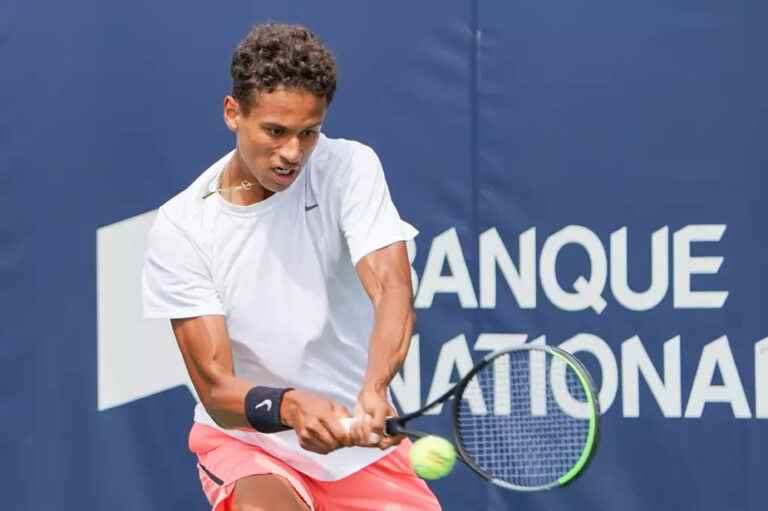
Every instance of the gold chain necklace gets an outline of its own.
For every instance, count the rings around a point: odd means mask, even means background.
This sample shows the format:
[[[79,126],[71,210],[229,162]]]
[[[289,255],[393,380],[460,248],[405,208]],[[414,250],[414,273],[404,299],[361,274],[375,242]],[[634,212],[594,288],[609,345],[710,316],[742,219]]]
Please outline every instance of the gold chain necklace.
[[[247,180],[242,180],[240,184],[235,186],[229,187],[218,187],[214,190],[208,192],[201,198],[205,199],[212,195],[216,193],[228,192],[232,192],[242,190],[251,190],[256,184]],[[223,177],[223,172],[220,180],[220,182]]]

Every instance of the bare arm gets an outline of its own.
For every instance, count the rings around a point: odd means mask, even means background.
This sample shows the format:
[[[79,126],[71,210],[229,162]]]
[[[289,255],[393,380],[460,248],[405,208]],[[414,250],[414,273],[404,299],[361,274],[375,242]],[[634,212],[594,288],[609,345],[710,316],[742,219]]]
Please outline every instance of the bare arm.
[[[174,333],[191,379],[203,405],[217,424],[225,429],[244,428],[251,428],[244,414],[244,401],[246,393],[254,386],[249,381],[235,377],[229,338],[224,317],[216,315],[171,320]]]
[[[245,416],[245,396],[254,384],[235,375],[229,338],[224,316],[201,316],[199,317],[171,320],[174,333],[191,379],[203,405],[216,423],[226,429],[253,429]],[[317,452],[326,453],[345,445],[349,445],[352,441],[339,425],[338,418],[349,416],[349,412],[339,404],[304,390],[292,390],[284,394],[280,410],[281,422],[296,431],[303,448]]]
[[[373,417],[371,431],[381,435],[385,417],[395,413],[386,402],[386,391],[390,382],[401,366],[408,352],[412,331],[415,321],[415,315],[412,305],[411,271],[404,242],[398,242],[368,254],[357,263],[356,268],[360,279],[373,304],[375,312],[374,323],[369,342],[368,365],[358,400],[358,412],[367,413]],[[390,443],[385,440],[379,445],[386,448]],[[363,438],[367,438],[367,432],[361,432]]]

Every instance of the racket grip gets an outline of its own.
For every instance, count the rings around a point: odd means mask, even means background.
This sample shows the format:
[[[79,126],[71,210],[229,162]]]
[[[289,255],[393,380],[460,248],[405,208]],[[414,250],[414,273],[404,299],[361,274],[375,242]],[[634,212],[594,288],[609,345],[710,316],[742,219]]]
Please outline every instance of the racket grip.
[[[340,419],[341,425],[345,430],[348,435],[353,425],[359,422],[360,418],[354,417],[348,417]],[[380,439],[378,434],[372,433],[369,435],[368,442],[374,444],[378,443]]]

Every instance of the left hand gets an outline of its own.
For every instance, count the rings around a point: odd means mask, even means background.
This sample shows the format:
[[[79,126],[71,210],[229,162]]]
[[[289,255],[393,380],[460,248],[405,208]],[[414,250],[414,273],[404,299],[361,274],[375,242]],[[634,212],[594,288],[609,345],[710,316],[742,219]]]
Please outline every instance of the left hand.
[[[388,438],[384,433],[385,418],[397,415],[393,407],[388,403],[386,391],[379,391],[371,389],[363,388],[358,395],[357,404],[354,411],[354,416],[362,418],[350,430],[351,437],[356,445],[374,447],[385,449],[400,443],[404,437],[400,435]],[[371,433],[378,435],[380,442],[373,444],[368,442]]]

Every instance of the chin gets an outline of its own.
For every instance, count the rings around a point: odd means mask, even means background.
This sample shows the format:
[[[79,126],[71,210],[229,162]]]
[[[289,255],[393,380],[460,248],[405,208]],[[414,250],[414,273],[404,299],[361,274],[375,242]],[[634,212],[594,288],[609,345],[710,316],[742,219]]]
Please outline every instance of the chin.
[[[300,171],[295,171],[292,175],[286,176],[282,178],[278,176],[271,176],[265,181],[269,181],[266,183],[262,182],[262,186],[266,189],[270,191],[275,193],[283,191],[289,188],[295,182],[299,175]]]
[[[293,184],[293,180],[292,182],[286,184],[276,183],[269,183],[268,187],[267,185],[263,187],[270,192],[274,193],[278,193],[286,190]]]

